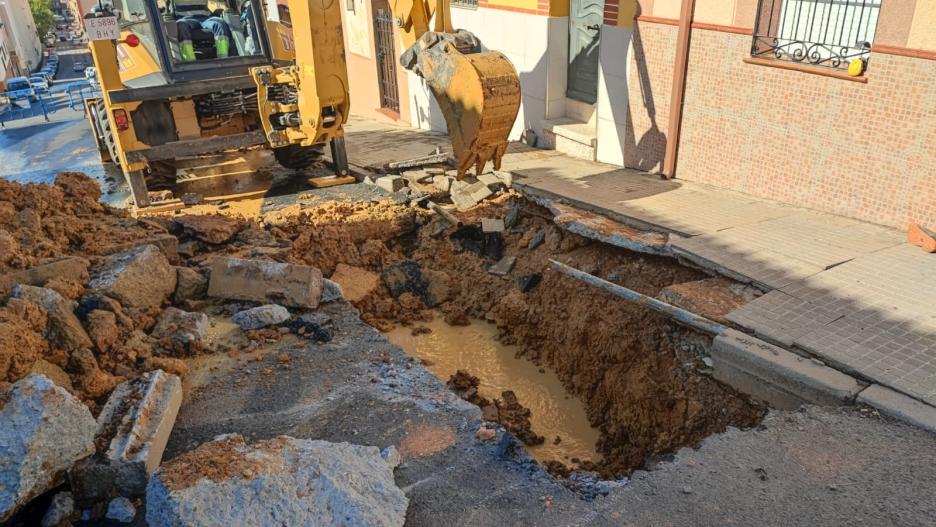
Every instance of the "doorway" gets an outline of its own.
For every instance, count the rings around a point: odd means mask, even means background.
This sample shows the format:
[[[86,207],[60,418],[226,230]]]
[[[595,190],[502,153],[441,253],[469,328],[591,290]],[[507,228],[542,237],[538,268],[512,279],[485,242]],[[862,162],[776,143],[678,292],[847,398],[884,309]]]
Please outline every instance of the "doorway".
[[[375,45],[379,89],[380,107],[398,114],[400,110],[400,103],[396,65],[394,22],[387,0],[375,0],[373,4]]]
[[[567,97],[591,104],[597,102],[597,97],[600,35],[604,14],[604,0],[570,0],[569,33],[569,61],[567,87]]]

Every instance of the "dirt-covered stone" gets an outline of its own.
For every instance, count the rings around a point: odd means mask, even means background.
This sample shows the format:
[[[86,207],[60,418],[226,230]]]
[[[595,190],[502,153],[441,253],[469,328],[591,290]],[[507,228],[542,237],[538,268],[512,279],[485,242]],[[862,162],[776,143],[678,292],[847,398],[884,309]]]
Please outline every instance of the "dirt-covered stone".
[[[166,463],[155,473],[148,486],[146,520],[151,527],[183,525],[231,525],[260,526],[273,524],[330,526],[335,525],[400,526],[404,524],[408,500],[394,482],[392,465],[382,458],[378,447],[297,439],[283,436],[248,445],[240,435],[230,435],[205,444]]]
[[[90,286],[94,291],[117,300],[123,307],[139,310],[144,310],[161,306],[176,289],[176,272],[162,252],[155,245],[146,245],[107,257],[101,265],[94,268]]]
[[[184,356],[196,354],[202,350],[208,327],[208,318],[206,314],[198,312],[187,312],[171,306],[162,311],[151,334],[152,337],[158,340],[161,347],[166,350]]]
[[[66,471],[75,461],[94,452],[93,441],[96,423],[87,407],[65,390],[42,375],[31,375],[14,384],[7,392],[0,392],[0,453],[0,522],[5,521],[23,505],[61,482]]]
[[[30,301],[42,307],[47,313],[48,321],[45,333],[52,347],[68,351],[92,347],[92,342],[74,312],[76,305],[73,301],[67,300],[54,290],[26,285],[20,285],[15,288],[13,293],[16,298]]]

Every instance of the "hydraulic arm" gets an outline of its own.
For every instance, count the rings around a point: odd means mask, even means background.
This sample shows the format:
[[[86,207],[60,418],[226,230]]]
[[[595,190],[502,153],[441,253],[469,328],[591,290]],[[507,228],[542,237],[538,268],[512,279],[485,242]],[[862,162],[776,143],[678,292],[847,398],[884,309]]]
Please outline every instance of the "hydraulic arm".
[[[402,30],[404,44],[407,48],[401,57],[401,64],[426,80],[444,115],[456,160],[459,177],[474,164],[478,175],[490,159],[498,170],[508,143],[508,136],[516,118],[520,102],[520,83],[515,68],[501,52],[485,51],[477,36],[465,30],[455,31],[452,26],[449,0],[393,0],[392,8],[398,27]],[[433,31],[429,31],[429,22],[435,14]]]

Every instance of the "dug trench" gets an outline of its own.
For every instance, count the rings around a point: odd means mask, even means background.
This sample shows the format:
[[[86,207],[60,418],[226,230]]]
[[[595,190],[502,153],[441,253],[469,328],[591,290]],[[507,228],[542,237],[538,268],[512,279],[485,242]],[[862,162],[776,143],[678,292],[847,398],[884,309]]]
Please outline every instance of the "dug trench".
[[[539,457],[554,474],[564,475],[571,467],[593,470],[606,479],[626,475],[649,461],[731,427],[756,425],[764,410],[706,375],[705,350],[711,339],[675,325],[658,315],[549,269],[552,258],[654,297],[677,286],[699,299],[726,289],[705,287],[705,274],[670,259],[629,252],[571,234],[553,224],[552,213],[509,191],[459,214],[456,226],[412,201],[396,199],[363,184],[347,188],[345,198],[298,195],[294,201],[256,215],[237,208],[136,218],[98,203],[99,188],[82,174],[64,173],[51,185],[19,185],[0,180],[0,386],[0,392],[32,373],[42,373],[80,399],[96,416],[117,384],[158,368],[185,377],[186,401],[164,459],[170,459],[240,424],[252,439],[279,432],[344,441],[369,441],[358,432],[378,418],[385,432],[374,441],[391,441],[413,459],[457,443],[464,458],[492,464],[474,445],[476,428],[465,429],[465,419],[477,419],[442,401],[455,411],[444,414],[448,429],[420,428],[432,419],[424,410],[442,399],[428,374],[361,322],[349,304],[336,301],[316,310],[294,311],[287,320],[259,330],[243,330],[231,323],[231,315],[255,307],[257,303],[225,301],[205,294],[213,262],[220,255],[315,266],[338,284],[363,321],[379,330],[425,334],[429,328],[477,326],[522,358],[553,374],[568,396],[580,400],[585,416],[572,426],[593,426],[598,431],[595,458]],[[472,375],[486,375],[477,364],[451,382],[461,393],[485,407],[484,415],[531,442],[555,443],[555,431],[535,427],[541,401],[524,399],[526,393],[507,381],[494,393],[473,393]],[[269,422],[256,418],[270,403],[295,404]],[[384,388],[388,401],[380,402],[358,385],[363,382]],[[410,402],[400,403],[396,377],[409,379]],[[399,412],[423,415],[408,433]],[[227,400],[240,415],[225,416],[215,402]],[[421,477],[419,462],[401,477]],[[568,436],[553,449],[554,453],[573,443]],[[330,316],[336,327],[323,332],[323,324]]]
[[[363,320],[382,331],[408,331],[418,339],[443,319],[446,325],[494,324],[499,344],[512,346],[520,357],[555,373],[568,393],[582,401],[588,422],[598,430],[597,459],[541,459],[552,473],[565,476],[572,467],[595,471],[605,478],[617,478],[683,446],[695,446],[705,437],[732,427],[746,428],[757,424],[766,410],[707,375],[704,357],[710,338],[676,325],[644,307],[627,302],[550,269],[549,260],[554,259],[653,297],[673,284],[684,284],[697,295],[724,293],[725,287],[706,289],[707,275],[669,258],[626,251],[566,232],[553,224],[550,212],[511,192],[458,215],[460,226],[420,209],[390,204],[332,203],[296,214],[286,211],[266,217],[271,230],[292,239],[291,258],[320,268],[344,289],[346,299],[359,309]],[[514,394],[478,394],[469,379],[475,372],[469,368],[455,378],[441,377],[467,399],[481,405],[486,418],[500,422],[535,448],[542,439],[554,443],[553,431],[531,429],[524,407],[538,408],[539,401],[508,401]],[[495,232],[485,232],[481,225],[493,219]],[[501,232],[500,220],[507,219]]]

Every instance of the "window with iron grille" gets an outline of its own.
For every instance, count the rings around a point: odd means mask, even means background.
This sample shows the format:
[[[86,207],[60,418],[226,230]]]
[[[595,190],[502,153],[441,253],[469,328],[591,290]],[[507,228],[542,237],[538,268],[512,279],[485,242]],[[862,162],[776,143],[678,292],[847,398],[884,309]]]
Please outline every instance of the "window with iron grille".
[[[456,7],[464,8],[469,9],[478,9],[478,0],[450,0],[450,5]]]
[[[863,61],[858,66],[861,72],[866,66],[876,28],[882,0],[759,0],[751,52],[753,57],[771,57],[777,59],[837,69],[848,69],[850,64],[857,60]]]

